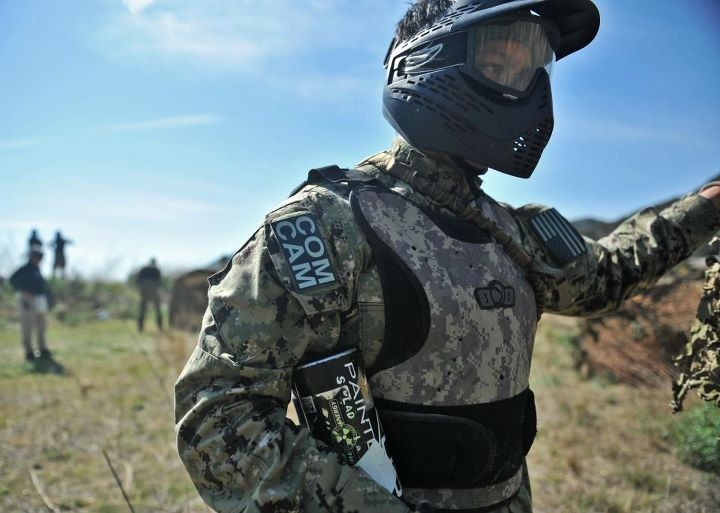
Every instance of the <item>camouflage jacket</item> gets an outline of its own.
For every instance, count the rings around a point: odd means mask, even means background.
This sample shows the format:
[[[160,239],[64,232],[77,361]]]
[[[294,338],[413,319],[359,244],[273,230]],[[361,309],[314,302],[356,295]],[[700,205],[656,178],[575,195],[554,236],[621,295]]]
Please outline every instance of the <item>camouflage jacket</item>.
[[[266,223],[237,252],[224,270],[210,278],[208,306],[198,344],[175,385],[178,452],[204,500],[219,512],[300,511],[309,512],[410,511],[407,505],[379,486],[362,471],[346,465],[341,456],[286,419],[292,370],[298,363],[350,347],[360,347],[365,365],[370,365],[382,346],[383,295],[370,243],[356,221],[342,189],[330,184],[306,186],[266,216]],[[659,213],[647,208],[627,220],[610,235],[596,242],[585,238],[583,250],[563,259],[532,220],[549,209],[535,204],[515,209],[499,204],[469,184],[462,170],[427,158],[398,139],[392,149],[364,160],[358,168],[414,202],[445,214],[479,219],[487,224],[495,238],[506,239],[508,252],[515,253],[532,279],[539,310],[570,315],[594,315],[616,308],[627,296],[650,287],[661,274],[686,257],[720,227],[720,216],[710,201],[695,194],[686,197]],[[272,225],[308,213],[317,221],[317,234],[324,242],[336,280],[303,293],[283,256]],[[510,505],[513,512],[532,510],[526,472],[522,489]],[[500,233],[489,219],[494,211],[515,222],[512,236]]]

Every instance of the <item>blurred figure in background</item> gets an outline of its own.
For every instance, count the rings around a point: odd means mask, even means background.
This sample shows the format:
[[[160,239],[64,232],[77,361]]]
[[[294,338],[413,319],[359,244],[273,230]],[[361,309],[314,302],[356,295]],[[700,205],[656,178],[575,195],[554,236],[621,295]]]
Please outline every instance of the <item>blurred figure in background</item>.
[[[65,256],[65,245],[73,243],[69,239],[65,239],[62,235],[60,231],[56,231],[55,238],[51,245],[54,249],[54,260],[53,264],[52,277],[56,278],[56,272],[59,271],[60,277],[65,280],[66,257]]]
[[[162,278],[161,273],[157,266],[155,258],[152,258],[149,264],[141,268],[137,276],[137,283],[141,297],[141,301],[138,319],[138,331],[143,331],[146,312],[148,302],[154,304],[156,319],[158,330],[162,331],[162,317],[159,292]]]
[[[42,358],[49,358],[51,354],[47,347],[45,336],[46,328],[46,317],[48,310],[48,297],[49,291],[47,283],[43,277],[39,267],[43,257],[42,246],[34,245],[30,249],[28,262],[17,270],[10,278],[11,285],[19,294],[19,304],[23,347],[25,351],[25,357],[28,362],[35,360],[38,356]],[[33,331],[36,333],[37,342],[39,353],[35,353],[32,346]],[[36,236],[34,229],[32,234]]]
[[[42,253],[42,246],[43,248],[42,240],[40,239],[36,229],[32,229],[30,236],[28,240],[28,250],[29,252],[33,250],[38,250]]]

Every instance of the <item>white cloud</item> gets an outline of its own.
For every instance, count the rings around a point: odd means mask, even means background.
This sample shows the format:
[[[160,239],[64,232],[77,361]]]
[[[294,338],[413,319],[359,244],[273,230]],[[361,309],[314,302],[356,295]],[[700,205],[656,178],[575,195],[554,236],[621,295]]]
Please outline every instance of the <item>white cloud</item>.
[[[155,0],[123,0],[123,3],[128,9],[132,14],[138,14],[140,13],[154,3],[155,3]]]
[[[33,138],[26,138],[22,139],[15,139],[0,141],[0,150],[7,150],[23,148],[37,145],[39,143],[39,139]]]
[[[686,134],[692,133],[681,130],[662,130],[645,126],[604,119],[590,119],[588,120],[576,120],[572,125],[572,133],[581,137],[630,143],[645,143],[652,142],[664,144],[680,145],[704,149],[712,148],[712,143],[707,140],[699,139]]]
[[[196,216],[210,216],[221,212],[226,208],[221,205],[207,201],[202,201],[166,194],[128,189],[112,189],[90,188],[82,195],[86,200],[79,214],[108,222],[112,220],[123,221],[140,221],[144,223],[160,222],[165,223],[170,222],[179,223]]]
[[[206,114],[198,115],[182,115],[142,120],[108,125],[102,128],[112,131],[136,131],[165,129],[194,127],[218,124],[223,119],[219,116]]]
[[[189,57],[217,62],[236,63],[250,60],[277,49],[277,44],[270,48],[261,46],[250,38],[243,36],[241,27],[237,28],[239,34],[235,32],[228,20],[205,17],[186,17],[174,12],[161,12],[152,16],[136,17],[131,20],[132,25],[128,27],[133,34],[132,45],[135,50],[146,51],[168,55]]]
[[[223,72],[252,79],[292,95],[325,103],[345,100],[350,94],[374,92],[373,87],[382,75],[381,61],[393,32],[394,23],[407,8],[406,0],[305,0],[301,2],[294,0],[202,0],[152,0],[151,9],[149,0],[123,0],[127,8],[99,29],[100,47],[119,56],[139,56],[168,65]],[[367,69],[353,69],[361,62]]]
[[[388,6],[387,0],[366,0],[359,2],[348,0],[308,0],[301,2],[290,0],[263,1],[257,0],[207,0],[200,2],[189,0],[165,0],[154,2],[146,0],[124,0],[125,5],[136,15],[116,18],[114,26],[108,32],[114,35],[114,43],[130,50],[198,59],[205,65],[238,65],[257,64],[264,59],[280,56],[292,56],[319,49],[346,48],[383,52],[387,43],[377,36],[378,27],[382,27],[389,40],[392,27],[387,24],[388,11],[402,12],[406,6],[400,1]],[[147,7],[152,2],[154,8],[144,11],[140,6]]]
[[[349,101],[361,94],[378,94],[378,85],[380,78],[374,74],[351,73],[324,73],[312,74],[309,73],[297,76],[290,80],[279,77],[267,77],[266,81],[271,86],[277,89],[290,92],[299,97],[319,102]]]

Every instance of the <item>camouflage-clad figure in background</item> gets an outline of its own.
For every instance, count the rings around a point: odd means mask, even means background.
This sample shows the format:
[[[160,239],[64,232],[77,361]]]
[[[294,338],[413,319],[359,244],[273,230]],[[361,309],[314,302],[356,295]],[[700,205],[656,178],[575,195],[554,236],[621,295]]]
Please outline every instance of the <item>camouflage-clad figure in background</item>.
[[[673,410],[677,412],[682,410],[682,403],[688,391],[692,389],[698,389],[698,394],[702,399],[712,402],[720,408],[720,259],[720,238],[716,237],[710,242],[715,254],[707,258],[708,268],[705,273],[705,283],[702,296],[698,307],[697,318],[691,330],[691,336],[683,354],[676,359],[676,364],[681,370],[681,375],[673,385]]]
[[[556,210],[533,204],[517,209],[494,201],[479,188],[483,166],[518,176],[529,177],[549,136],[553,121],[546,65],[588,44],[598,29],[598,13],[591,1],[421,1],[411,7],[388,54],[384,114],[400,134],[391,149],[364,160],[354,171],[330,167],[311,171],[305,184],[273,212],[220,273],[210,277],[209,302],[198,344],[176,384],[177,439],[180,456],[203,498],[218,512],[407,512],[425,500],[437,511],[532,512],[531,496],[525,458],[536,433],[534,402],[528,379],[536,325],[542,311],[584,316],[612,310],[630,295],[649,288],[661,274],[686,257],[720,227],[720,187],[703,195],[691,194],[661,212],[648,209],[638,213],[601,241],[584,240]],[[343,456],[285,418],[295,366],[351,348],[358,348],[403,488],[403,499],[395,498],[360,469],[349,466]],[[492,108],[475,109],[476,102],[490,102]],[[503,65],[523,68],[502,73]],[[502,140],[517,133],[510,147]]]
[[[162,317],[160,291],[162,283],[162,275],[159,269],[155,258],[151,258],[150,262],[139,270],[136,279],[141,298],[138,315],[138,331],[143,331],[148,304],[153,305],[158,330],[162,330]]]

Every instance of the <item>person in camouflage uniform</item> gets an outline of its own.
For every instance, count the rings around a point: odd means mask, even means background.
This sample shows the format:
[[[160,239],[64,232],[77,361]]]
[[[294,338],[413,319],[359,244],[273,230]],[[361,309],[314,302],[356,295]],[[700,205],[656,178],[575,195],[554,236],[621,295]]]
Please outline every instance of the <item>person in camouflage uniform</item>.
[[[312,170],[306,183],[267,216],[264,223],[221,271],[209,279],[209,302],[198,343],[175,385],[178,452],[203,499],[217,512],[406,512],[428,502],[434,511],[532,512],[530,485],[524,459],[535,435],[534,400],[527,385],[536,325],[542,312],[590,316],[617,308],[629,295],[645,290],[720,228],[720,186],[687,196],[662,211],[642,210],[600,241],[584,240],[556,210],[535,204],[516,209],[497,202],[482,191],[479,176],[486,167],[518,176],[529,177],[547,141],[552,123],[548,74],[541,62],[528,85],[503,74],[497,59],[506,59],[510,65],[537,60],[528,52],[552,39],[553,61],[587,45],[600,25],[596,8],[589,0],[471,1],[419,0],[411,6],[388,53],[384,113],[399,134],[390,149],[362,161],[354,171],[331,167]],[[338,453],[286,418],[294,367],[351,348],[358,348],[403,488],[403,498],[395,497]],[[463,120],[451,92],[460,90],[467,101],[494,101],[493,108]],[[503,145],[495,129],[515,133],[514,149]],[[537,101],[536,109],[523,122],[520,107]],[[463,40],[474,47],[468,64]],[[462,143],[464,137],[477,138],[475,146]],[[470,126],[491,127],[473,135]],[[547,64],[546,50],[535,52]],[[490,56],[480,47],[489,41]],[[507,96],[492,96],[497,88]]]
[[[158,330],[162,332],[162,325],[163,327],[160,292],[162,284],[162,275],[159,269],[155,258],[151,258],[150,262],[139,270],[136,278],[136,282],[141,298],[139,307],[137,324],[138,331],[142,332],[144,328],[146,313],[148,304],[152,305],[155,311],[155,317]]]

